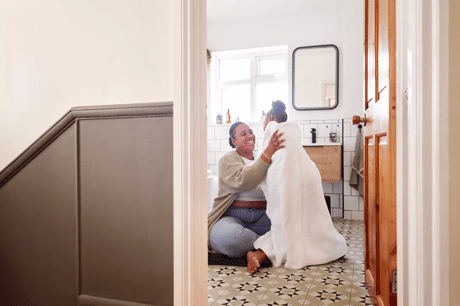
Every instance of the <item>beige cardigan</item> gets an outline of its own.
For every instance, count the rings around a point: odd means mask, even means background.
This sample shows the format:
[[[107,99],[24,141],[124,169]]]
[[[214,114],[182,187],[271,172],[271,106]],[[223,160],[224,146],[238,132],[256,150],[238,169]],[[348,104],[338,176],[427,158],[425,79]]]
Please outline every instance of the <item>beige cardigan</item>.
[[[269,165],[259,157],[253,164],[249,165],[245,164],[241,156],[236,150],[233,150],[228,152],[220,158],[218,166],[219,178],[219,185],[218,195],[214,201],[213,207],[208,216],[208,249],[211,251],[209,237],[211,229],[235,199],[240,191],[250,190],[258,186],[265,176]]]

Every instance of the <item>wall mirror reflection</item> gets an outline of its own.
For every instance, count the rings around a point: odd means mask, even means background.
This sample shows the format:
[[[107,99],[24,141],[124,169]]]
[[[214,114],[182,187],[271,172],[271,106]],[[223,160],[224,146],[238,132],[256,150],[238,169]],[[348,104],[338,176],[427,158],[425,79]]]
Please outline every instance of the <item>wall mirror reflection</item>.
[[[338,85],[339,55],[338,48],[334,45],[322,45],[318,46],[300,47],[295,49],[293,53],[292,66],[293,79],[292,80],[292,99],[293,107],[297,110],[321,110],[334,109],[338,104]]]

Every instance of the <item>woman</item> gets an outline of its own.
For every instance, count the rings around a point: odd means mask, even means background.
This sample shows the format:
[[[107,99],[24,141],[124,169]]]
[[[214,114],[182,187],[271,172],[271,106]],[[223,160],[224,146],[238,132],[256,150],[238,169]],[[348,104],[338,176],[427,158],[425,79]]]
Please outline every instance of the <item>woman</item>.
[[[219,190],[212,209],[208,216],[208,248],[233,258],[240,258],[246,256],[248,263],[247,270],[251,273],[255,272],[266,257],[265,253],[261,250],[254,250],[253,242],[270,230],[271,223],[265,212],[267,203],[262,191],[258,185],[263,179],[271,162],[272,155],[278,150],[284,147],[280,138],[281,134],[274,132],[266,148],[259,158],[255,159],[254,152],[256,138],[249,126],[241,122],[232,125],[229,131],[229,140],[230,146],[237,149],[226,153],[219,161],[218,169],[219,173]]]

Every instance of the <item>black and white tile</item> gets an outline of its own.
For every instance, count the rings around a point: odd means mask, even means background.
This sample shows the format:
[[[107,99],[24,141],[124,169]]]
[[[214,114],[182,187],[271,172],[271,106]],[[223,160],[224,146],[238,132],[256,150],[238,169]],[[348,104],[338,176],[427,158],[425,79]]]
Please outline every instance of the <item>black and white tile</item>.
[[[281,267],[263,268],[253,274],[248,273],[245,267],[219,266],[208,266],[208,306],[229,305],[229,306],[240,305],[274,306],[279,305],[287,306],[308,305],[350,305],[368,306],[372,305],[364,280],[364,238],[363,221],[338,219],[333,220],[335,228],[343,234],[349,246],[348,254],[344,257],[323,265],[309,266],[296,270],[291,270]]]

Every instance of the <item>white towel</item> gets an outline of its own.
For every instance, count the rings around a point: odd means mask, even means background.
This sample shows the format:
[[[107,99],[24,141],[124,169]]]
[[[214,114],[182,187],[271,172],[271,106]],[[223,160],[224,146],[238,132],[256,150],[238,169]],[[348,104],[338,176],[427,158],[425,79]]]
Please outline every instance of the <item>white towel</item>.
[[[300,130],[297,124],[289,122],[279,124],[273,121],[267,125],[262,142],[262,148],[259,154],[265,150],[273,133],[278,129],[285,134],[281,138],[287,140],[283,143],[286,147],[277,151],[272,157],[272,161],[265,178],[261,185],[267,200],[267,214],[272,221],[271,231],[258,238],[254,244],[255,249],[262,249],[277,268],[284,262],[287,269],[299,269],[308,265],[324,264],[345,255],[348,249],[345,239],[334,227],[325,202],[320,174],[316,166],[311,160],[301,144],[300,137]]]

